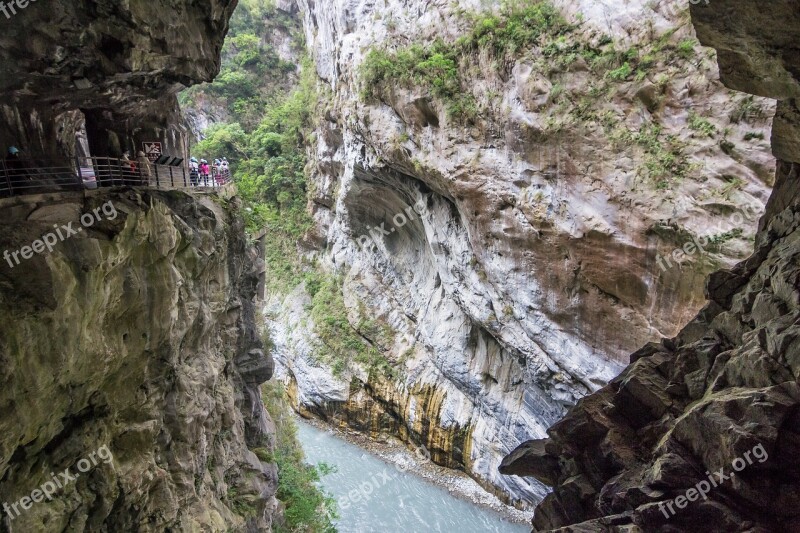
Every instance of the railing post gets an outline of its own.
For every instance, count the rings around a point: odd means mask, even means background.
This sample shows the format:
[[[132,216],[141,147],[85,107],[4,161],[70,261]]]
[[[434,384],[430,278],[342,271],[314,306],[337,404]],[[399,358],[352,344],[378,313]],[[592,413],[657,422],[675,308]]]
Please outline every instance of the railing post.
[[[154,168],[156,180],[156,187],[159,188],[160,186],[160,181],[158,171],[158,166],[160,165],[154,164],[153,166]]]
[[[119,174],[119,169],[118,165],[114,164],[112,166],[112,160],[109,156],[107,159],[108,166],[112,177],[112,186],[117,185],[116,182],[118,178]]]
[[[169,168],[170,180],[170,184],[173,189],[174,187],[173,168],[171,165]]]
[[[181,166],[183,179],[183,185],[185,189],[187,186],[186,173],[186,169],[185,165],[182,164]]]
[[[9,193],[9,197],[13,196],[13,189],[6,165],[4,160],[0,160],[0,163],[2,163],[3,174],[4,174]]]
[[[82,169],[81,171],[80,159],[77,155],[76,157],[77,171],[77,176],[79,185],[81,189],[83,188]]]

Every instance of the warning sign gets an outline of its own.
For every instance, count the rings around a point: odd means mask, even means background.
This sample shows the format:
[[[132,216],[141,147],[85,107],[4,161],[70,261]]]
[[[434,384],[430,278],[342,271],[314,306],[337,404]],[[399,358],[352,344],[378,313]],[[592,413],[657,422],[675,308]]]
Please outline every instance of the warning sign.
[[[159,142],[143,142],[143,150],[146,156],[152,164],[162,155],[162,144]]]

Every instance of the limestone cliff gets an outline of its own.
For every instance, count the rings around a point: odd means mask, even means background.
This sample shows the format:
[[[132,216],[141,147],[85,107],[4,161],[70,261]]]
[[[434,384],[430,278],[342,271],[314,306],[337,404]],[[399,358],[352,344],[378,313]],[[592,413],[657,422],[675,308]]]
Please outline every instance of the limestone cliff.
[[[271,423],[264,409],[257,386],[272,376],[272,359],[264,355],[255,322],[254,296],[264,268],[257,252],[246,241],[236,199],[141,190],[123,189],[5,199],[0,206],[0,250],[18,251],[53,231],[64,237],[52,248],[16,264],[14,259],[0,263],[0,402],[4,415],[0,420],[0,501],[15,504],[53,480],[51,472],[75,474],[47,500],[6,511],[0,529],[11,532],[50,531],[265,531],[276,513],[276,466],[264,463],[249,449],[271,447]],[[101,460],[83,469],[102,447]]]
[[[779,99],[772,137],[773,152],[778,159],[775,189],[761,222],[753,256],[732,268],[711,274],[706,291],[708,302],[698,316],[673,339],[647,345],[631,355],[631,364],[612,383],[586,398],[548,431],[549,438],[525,443],[506,459],[501,469],[507,473],[535,476],[555,489],[537,509],[534,521],[536,530],[591,531],[797,531],[800,527],[798,507],[800,456],[800,366],[800,197],[798,185],[800,122],[796,104],[800,91],[797,43],[800,19],[795,2],[779,0],[768,5],[748,0],[692,5],[692,19],[702,42],[717,49],[722,80],[732,88]]]
[[[468,471],[489,488],[523,505],[538,501],[547,492],[542,485],[496,472],[502,457],[526,440],[538,437],[582,396],[601,387],[620,371],[628,354],[647,341],[674,335],[703,305],[702,286],[705,275],[749,255],[756,224],[775,176],[767,140],[772,103],[731,92],[720,84],[713,51],[699,46],[680,2],[560,1],[521,12],[475,2],[300,2],[307,44],[326,92],[311,148],[311,209],[316,223],[299,252],[341,282],[348,323],[385,361],[382,370],[352,361],[331,371],[328,346],[319,331],[326,317],[313,313],[315,288],[299,285],[288,296],[274,295],[268,307],[280,377],[288,382],[298,408],[371,433],[389,431],[428,446],[437,462]],[[667,256],[702,236],[715,244],[678,265],[660,266],[659,256]],[[739,211],[752,206],[748,221]]]

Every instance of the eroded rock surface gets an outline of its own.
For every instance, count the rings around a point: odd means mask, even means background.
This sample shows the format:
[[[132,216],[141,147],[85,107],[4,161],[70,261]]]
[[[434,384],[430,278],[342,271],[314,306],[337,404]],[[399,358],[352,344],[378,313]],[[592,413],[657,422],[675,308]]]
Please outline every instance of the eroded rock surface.
[[[272,447],[272,424],[263,407],[258,386],[272,375],[272,359],[265,355],[256,327],[254,298],[264,265],[245,239],[238,202],[181,193],[128,190],[34,196],[3,200],[0,227],[0,249],[15,251],[63,225],[80,231],[18,265],[4,261],[0,265],[0,401],[4,415],[0,420],[0,500],[12,504],[50,479],[49,472],[76,471],[76,465],[105,445],[113,456],[57,491],[52,501],[41,502],[2,523],[5,531],[267,531],[276,512],[276,466],[262,462],[250,449]]]
[[[39,0],[25,3],[27,7],[0,17],[4,29],[0,38],[0,61],[2,65],[0,84],[4,97],[1,108],[4,120],[0,130],[0,145],[18,145],[30,157],[60,158],[75,154],[75,133],[85,119],[92,155],[118,157],[132,142],[139,151],[141,142],[162,140],[166,153],[180,155],[185,151],[186,129],[181,123],[175,95],[183,88],[202,81],[210,81],[220,69],[220,53],[230,17],[237,1],[219,0],[196,2],[186,0],[69,2]]]
[[[800,197],[797,186],[797,141],[800,124],[794,111],[798,94],[798,54],[795,44],[800,22],[794,2],[775,1],[768,9],[756,1],[693,4],[692,15],[701,41],[718,49],[722,80],[733,88],[780,99],[771,143],[779,160],[775,190],[761,224],[753,256],[733,268],[712,274],[707,283],[707,306],[675,339],[649,344],[632,355],[630,365],[611,384],[584,399],[548,431],[549,439],[526,443],[504,460],[501,471],[533,475],[554,488],[537,510],[534,521],[535,530],[598,531],[795,531],[800,530],[800,387]],[[708,479],[710,472],[716,484],[704,499],[686,492]]]

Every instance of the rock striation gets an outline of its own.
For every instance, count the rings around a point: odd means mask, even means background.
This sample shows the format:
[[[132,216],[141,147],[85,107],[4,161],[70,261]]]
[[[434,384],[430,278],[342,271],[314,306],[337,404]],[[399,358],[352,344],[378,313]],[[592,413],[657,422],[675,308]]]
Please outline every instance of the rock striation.
[[[268,307],[279,377],[289,383],[298,409],[371,433],[391,432],[428,447],[436,461],[469,472],[490,489],[523,506],[539,502],[547,489],[524,478],[497,473],[502,458],[523,442],[538,438],[581,397],[602,387],[620,372],[630,353],[648,341],[675,335],[703,306],[702,283],[708,273],[741,260],[751,252],[757,219],[717,231],[720,248],[677,267],[661,270],[657,259],[751,204],[761,214],[775,175],[767,140],[771,102],[732,93],[719,82],[714,52],[699,46],[680,2],[560,1],[552,3],[576,29],[538,42],[514,57],[495,58],[486,50],[460,55],[457,69],[478,111],[474,120],[460,120],[431,89],[392,78],[371,99],[365,97],[360,66],[372,48],[390,52],[441,40],[445,49],[472,28],[463,10],[479,10],[477,3],[383,2],[299,2],[307,43],[327,93],[311,149],[311,208],[316,223],[301,251],[342,282],[350,326],[383,354],[400,377],[391,378],[353,363],[339,376],[332,374],[308,310],[312,297],[304,286],[272,299]],[[572,52],[610,42],[630,56],[650,57],[640,73],[597,70],[596,56]],[[678,156],[655,152],[672,142],[677,147],[685,178],[659,185],[642,174],[649,165]]]
[[[4,259],[0,265],[0,402],[4,415],[0,420],[0,501],[15,504],[51,479],[51,472],[79,473],[80,462],[104,447],[103,460],[56,491],[52,499],[34,503],[18,515],[5,509],[2,531],[268,531],[278,510],[276,465],[263,463],[250,449],[273,447],[273,427],[262,403],[258,386],[272,376],[272,359],[264,353],[255,321],[255,295],[263,274],[263,263],[245,238],[238,200],[171,192],[103,189],[84,193],[61,193],[1,200],[0,250],[18,250],[57,229],[66,238],[17,265]]]
[[[797,187],[798,135],[800,128],[796,106],[799,56],[795,44],[800,27],[796,5],[788,1],[773,2],[766,10],[758,2],[744,1],[692,4],[692,18],[701,42],[717,49],[722,81],[730,87],[779,100],[772,136],[772,148],[778,159],[775,190],[762,217],[753,255],[736,266],[711,274],[706,285],[707,305],[676,337],[647,345],[630,356],[630,365],[603,389],[583,399],[548,431],[548,438],[525,442],[503,461],[501,472],[535,477],[554,489],[536,509],[534,530],[587,531],[794,531],[800,529],[797,501],[800,494],[800,365],[800,194]],[[701,498],[696,488],[713,477],[713,487]]]

